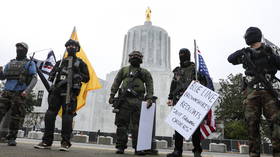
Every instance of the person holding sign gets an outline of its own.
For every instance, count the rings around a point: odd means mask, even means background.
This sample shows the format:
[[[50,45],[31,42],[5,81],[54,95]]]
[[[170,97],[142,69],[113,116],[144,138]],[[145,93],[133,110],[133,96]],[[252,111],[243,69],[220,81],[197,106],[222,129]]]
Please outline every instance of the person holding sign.
[[[195,73],[195,64],[189,60],[191,55],[189,50],[185,48],[181,48],[179,52],[180,66],[176,67],[173,71],[174,75],[173,79],[171,83],[170,91],[167,104],[170,106],[175,106],[178,101],[183,94],[184,92],[194,79],[195,80],[196,80]],[[175,132],[175,147],[173,152],[168,154],[167,153],[167,157],[181,157],[182,155],[183,147],[183,143],[184,137],[176,131]],[[193,152],[195,157],[201,157],[202,147],[201,149],[200,140],[201,133],[199,127],[194,133],[192,136],[192,140],[194,147]],[[206,84],[207,82],[205,77],[201,75],[198,75],[198,81],[202,84]]]
[[[256,27],[251,27],[246,30],[246,32],[244,36],[246,43],[249,47],[238,50],[230,55],[227,60],[234,65],[242,64],[245,71],[246,76],[244,80],[244,93],[246,97],[244,101],[245,107],[245,115],[246,121],[248,125],[249,145],[249,151],[250,157],[260,157],[260,146],[261,142],[260,135],[260,118],[262,114],[263,114],[270,125],[272,138],[271,139],[273,151],[273,157],[280,157],[280,113],[279,96],[276,91],[279,84],[279,80],[275,75],[280,68],[280,56],[274,52],[273,48],[269,45],[267,45],[261,42],[262,38],[262,33],[260,29]]]
[[[129,54],[129,61],[130,65],[121,68],[117,74],[112,85],[111,90],[109,101],[110,104],[114,104],[114,112],[116,113],[115,120],[115,125],[117,126],[116,135],[116,147],[117,149],[116,154],[124,154],[124,151],[127,147],[129,125],[131,121],[132,130],[131,128],[132,136],[132,146],[135,150],[135,155],[145,155],[145,151],[137,151],[136,149],[137,143],[139,122],[140,116],[141,104],[144,99],[147,101],[147,108],[151,108],[153,101],[153,80],[151,75],[149,71],[145,69],[140,67],[143,60],[143,56],[141,52],[137,51],[134,51]],[[118,98],[115,98],[115,95],[118,91]],[[121,86],[121,88],[118,87]]]

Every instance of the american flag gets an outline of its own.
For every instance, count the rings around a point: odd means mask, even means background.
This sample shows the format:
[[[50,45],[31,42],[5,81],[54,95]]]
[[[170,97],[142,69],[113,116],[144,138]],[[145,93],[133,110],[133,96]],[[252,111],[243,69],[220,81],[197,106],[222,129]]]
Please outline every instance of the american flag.
[[[209,74],[209,72],[204,60],[201,54],[201,53],[197,47],[196,49],[196,59],[197,59],[196,63],[196,68],[197,72],[205,77],[207,81],[207,85],[206,85],[209,89],[214,90],[214,88],[212,80]],[[210,109],[207,115],[207,122],[205,122],[203,121],[200,126],[201,135],[202,133],[201,139],[205,139],[206,138],[213,132],[215,132],[216,128],[216,122],[215,124],[214,114],[212,111],[212,109]]]
[[[49,90],[51,83],[52,82],[48,81],[49,74],[55,65],[56,64],[56,60],[54,52],[51,49],[48,54],[46,60],[42,61],[43,60],[34,59],[34,60],[36,64],[37,72],[44,85],[48,91],[49,91]]]

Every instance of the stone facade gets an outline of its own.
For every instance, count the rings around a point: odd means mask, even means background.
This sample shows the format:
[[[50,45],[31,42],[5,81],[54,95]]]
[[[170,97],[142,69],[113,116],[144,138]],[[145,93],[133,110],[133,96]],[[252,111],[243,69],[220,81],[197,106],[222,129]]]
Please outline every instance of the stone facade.
[[[147,21],[145,24],[131,28],[125,36],[123,54],[121,67],[129,65],[128,60],[128,54],[134,50],[138,50],[142,52],[144,56],[141,66],[147,69],[151,72],[154,82],[154,95],[158,97],[156,113],[156,136],[167,136],[172,137],[174,130],[165,123],[165,119],[170,112],[171,108],[166,105],[168,95],[171,81],[173,76],[170,65],[170,38],[165,30],[159,27],[153,26],[151,22]],[[118,71],[113,71],[106,75],[106,80],[100,80],[103,88],[89,92],[87,98],[85,107],[78,111],[78,115],[74,119],[74,130],[96,132],[115,133],[116,129],[114,122],[115,114],[112,113],[112,107],[108,104],[108,100],[112,83]],[[45,90],[41,107],[36,107],[34,112],[45,112],[47,109],[47,92]],[[56,124],[56,128],[61,129],[61,118],[57,118]],[[36,92],[40,89],[44,89],[41,83],[39,83],[36,88]],[[44,127],[44,123],[40,126]]]

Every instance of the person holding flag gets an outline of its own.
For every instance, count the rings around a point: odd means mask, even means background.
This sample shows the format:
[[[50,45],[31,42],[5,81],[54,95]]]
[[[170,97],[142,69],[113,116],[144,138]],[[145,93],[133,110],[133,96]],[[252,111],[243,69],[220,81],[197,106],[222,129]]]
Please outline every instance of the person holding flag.
[[[42,140],[39,144],[34,146],[35,148],[42,149],[49,149],[53,142],[53,136],[55,125],[56,116],[62,106],[62,129],[61,134],[62,138],[60,150],[63,151],[68,151],[71,145],[70,138],[72,133],[73,127],[72,129],[73,118],[76,114],[77,103],[78,95],[80,94],[82,83],[86,83],[90,80],[87,64],[75,54],[80,51],[80,45],[78,41],[71,39],[66,42],[65,46],[68,54],[60,61],[58,61],[52,70],[49,75],[49,80],[54,84],[50,87],[48,99],[49,106],[47,111],[45,115],[45,130],[44,135]]]
[[[191,55],[189,50],[186,48],[181,48],[179,52],[180,66],[177,67],[173,70],[174,76],[171,83],[170,91],[167,104],[170,106],[173,106],[177,103],[184,92],[193,80],[196,80],[196,73],[195,64],[192,62],[190,60]],[[168,154],[167,153],[167,157],[182,157],[183,147],[183,143],[184,137],[181,135],[176,131],[175,132],[175,147],[173,152]],[[194,155],[194,157],[201,157],[201,154],[202,150],[200,142],[201,134],[199,127],[194,133],[192,136],[192,140],[194,147],[193,151]],[[204,76],[199,74],[198,76],[198,80],[201,84],[206,85],[207,82],[205,77]]]

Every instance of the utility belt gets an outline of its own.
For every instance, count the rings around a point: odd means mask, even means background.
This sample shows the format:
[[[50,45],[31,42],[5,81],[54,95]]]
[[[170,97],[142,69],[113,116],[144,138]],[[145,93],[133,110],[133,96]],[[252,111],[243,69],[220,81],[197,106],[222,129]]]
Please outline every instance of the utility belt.
[[[254,76],[246,76],[245,79],[246,83],[250,89],[251,88],[258,90],[269,90],[271,89],[266,89],[268,88],[264,86],[263,83]],[[270,74],[266,74],[265,77],[266,79],[267,77],[269,81],[267,82],[271,83],[271,84],[273,87],[273,89],[279,89],[277,82],[278,82],[277,80],[272,78]]]
[[[24,91],[20,90],[22,91],[12,91],[4,90],[1,95],[3,97],[10,97],[13,98],[11,97],[22,95],[20,94]]]
[[[125,97],[132,98],[140,98],[138,99],[143,98],[143,94],[140,94],[138,93],[134,90],[130,88],[128,88],[128,90],[127,88],[125,92],[125,89],[121,89],[121,93],[120,91],[121,95],[123,94]]]
[[[19,80],[20,78],[20,76],[18,75],[10,75],[6,76],[6,79],[9,80]]]
[[[29,78],[22,75],[20,77],[19,75],[15,76],[14,74],[13,76],[9,75],[11,76],[6,76],[6,79],[9,80],[17,80],[20,84],[25,83],[27,83],[27,78]]]

